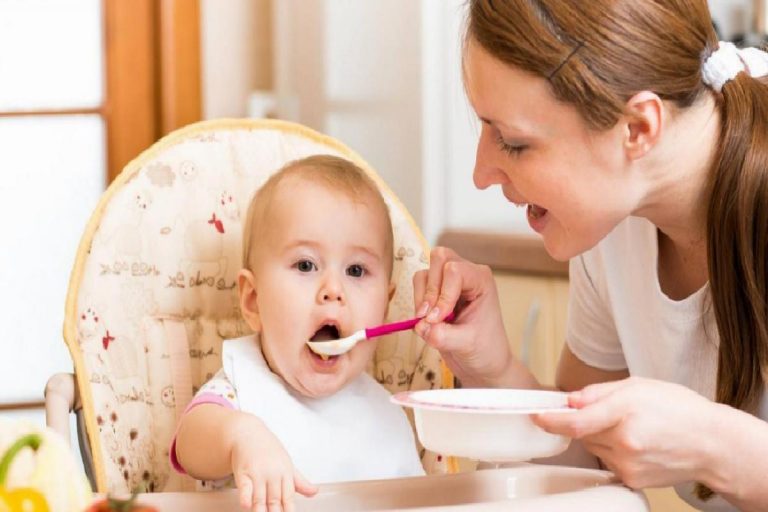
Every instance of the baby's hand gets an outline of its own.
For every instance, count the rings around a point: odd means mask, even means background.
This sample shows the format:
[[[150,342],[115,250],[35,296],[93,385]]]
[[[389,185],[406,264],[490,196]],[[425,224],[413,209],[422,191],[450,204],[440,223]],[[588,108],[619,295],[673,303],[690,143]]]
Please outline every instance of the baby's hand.
[[[242,507],[258,512],[294,512],[294,492],[310,497],[317,493],[318,489],[310,483],[295,469],[289,456],[279,441],[257,417],[249,417],[238,430],[233,442],[231,457],[233,475],[239,492],[239,500]]]

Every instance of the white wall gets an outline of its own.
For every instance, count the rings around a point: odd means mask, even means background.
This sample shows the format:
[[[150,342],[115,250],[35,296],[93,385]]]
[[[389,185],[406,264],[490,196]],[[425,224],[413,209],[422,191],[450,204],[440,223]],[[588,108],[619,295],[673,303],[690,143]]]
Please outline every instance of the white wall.
[[[477,129],[465,100],[459,73],[460,23],[463,15],[462,0],[367,0],[284,0],[276,3],[274,13],[275,82],[280,117],[300,122],[338,138],[358,152],[374,167],[400,198],[422,228],[431,243],[445,226],[527,229],[497,191],[480,194],[472,186],[471,178]]]
[[[465,0],[427,0],[422,3],[423,50],[422,58],[425,74],[422,94],[424,127],[423,165],[425,182],[423,226],[433,242],[444,228],[464,228],[523,233],[532,233],[523,210],[511,207],[497,187],[483,191],[475,190],[472,180],[476,147],[480,125],[466,98],[461,78],[461,49],[465,15]]]
[[[257,89],[271,89],[272,82],[271,0],[201,0],[201,58],[203,119],[227,117],[245,117],[248,112],[247,106],[250,94]]]
[[[725,39],[729,39],[738,34],[743,34],[751,28],[752,0],[709,0],[710,11],[721,32],[721,36]]]
[[[420,4],[411,0],[281,0],[274,5],[275,88],[278,96],[280,117],[302,123],[339,139],[356,151],[376,169],[418,221],[422,212],[421,125],[421,106]]]

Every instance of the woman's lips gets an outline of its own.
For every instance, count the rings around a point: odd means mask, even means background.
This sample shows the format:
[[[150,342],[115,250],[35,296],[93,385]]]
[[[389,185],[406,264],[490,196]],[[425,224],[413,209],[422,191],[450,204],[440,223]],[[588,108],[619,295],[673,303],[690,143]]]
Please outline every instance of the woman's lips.
[[[541,233],[547,225],[549,219],[548,210],[536,205],[529,204],[527,210],[527,220],[532,229],[538,233]]]
[[[542,217],[549,211],[537,205],[532,204],[528,204],[527,213],[528,216],[534,219],[538,219]]]

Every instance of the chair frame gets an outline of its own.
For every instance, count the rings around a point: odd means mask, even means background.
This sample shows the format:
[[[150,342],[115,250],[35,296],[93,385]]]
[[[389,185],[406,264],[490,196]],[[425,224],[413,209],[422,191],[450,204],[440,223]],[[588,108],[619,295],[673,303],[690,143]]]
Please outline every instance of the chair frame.
[[[86,475],[92,488],[96,489],[96,484],[91,450],[88,439],[81,400],[74,373],[56,373],[47,380],[44,394],[45,402],[46,425],[61,435],[69,445],[71,439],[70,426],[70,414],[75,414],[76,422],[76,430],[81,457]]]
[[[79,371],[85,367],[82,353],[78,349],[78,337],[76,325],[76,313],[81,281],[93,238],[100,225],[105,209],[111,200],[133,177],[143,165],[157,154],[194,135],[208,132],[212,129],[229,130],[247,129],[254,130],[265,128],[302,136],[339,152],[368,171],[374,170],[358,154],[337,140],[300,125],[286,121],[242,119],[217,119],[193,124],[170,133],[147,149],[127,165],[105,191],[87,223],[75,258],[65,305],[64,338],[74,362],[75,372],[53,375],[46,386],[46,423],[69,439],[69,414],[75,413],[77,420],[77,433],[85,470],[94,488],[104,492],[107,486],[104,462],[100,455],[101,443],[92,413],[94,406],[86,372]],[[389,187],[374,171],[371,177],[394,205],[405,213],[405,218],[417,236],[419,244],[428,255],[429,247],[421,232],[408,211]],[[443,387],[453,387],[454,377],[445,364],[441,362],[438,378]]]

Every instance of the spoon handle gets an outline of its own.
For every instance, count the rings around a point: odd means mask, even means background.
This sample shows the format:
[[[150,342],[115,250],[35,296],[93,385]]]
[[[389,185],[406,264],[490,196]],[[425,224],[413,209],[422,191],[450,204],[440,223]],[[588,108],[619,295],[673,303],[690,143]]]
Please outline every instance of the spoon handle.
[[[418,317],[411,319],[382,325],[365,329],[366,340],[377,337],[396,332],[412,329],[424,317]],[[452,312],[442,321],[447,322],[451,322],[455,317],[455,313]]]

